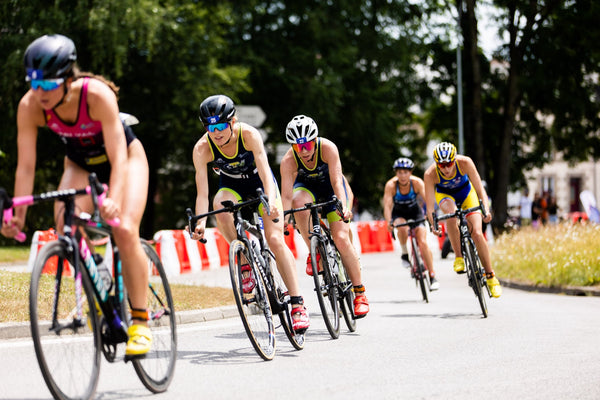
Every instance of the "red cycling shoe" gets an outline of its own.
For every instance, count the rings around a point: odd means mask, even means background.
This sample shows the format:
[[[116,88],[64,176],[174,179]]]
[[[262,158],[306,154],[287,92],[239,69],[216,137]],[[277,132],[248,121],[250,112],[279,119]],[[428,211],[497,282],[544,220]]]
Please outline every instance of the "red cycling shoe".
[[[310,253],[307,258],[307,262],[306,273],[311,276],[313,275],[312,263],[312,259]],[[321,259],[320,254],[321,253],[317,253],[317,263],[319,266],[319,272],[322,272],[322,269],[319,264]]]
[[[241,266],[242,278],[242,288],[244,293],[251,293],[254,288],[255,288],[256,284],[256,282],[253,276],[251,268],[249,264],[245,264]],[[248,273],[246,277],[244,277],[244,273]]]
[[[292,309],[291,313],[293,325],[293,330],[297,333],[301,334],[305,332],[310,326],[310,322],[307,310],[304,306],[300,306]]]
[[[361,294],[362,295],[357,295],[354,300],[354,310],[355,318],[357,319],[365,317],[366,315],[369,311],[369,304],[367,299],[365,295]]]

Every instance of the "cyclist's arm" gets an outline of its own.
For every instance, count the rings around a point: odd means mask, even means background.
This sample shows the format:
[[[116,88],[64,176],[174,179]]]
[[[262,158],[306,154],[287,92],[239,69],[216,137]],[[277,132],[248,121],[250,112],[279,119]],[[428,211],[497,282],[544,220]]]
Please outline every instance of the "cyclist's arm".
[[[335,196],[341,201],[344,213],[344,219],[346,220],[351,217],[351,205],[348,204],[347,197],[343,185],[343,176],[342,167],[337,146],[331,141],[321,137],[321,151],[323,161],[328,164],[330,180]]]
[[[391,226],[392,221],[391,217],[393,208],[393,197],[395,192],[396,184],[396,178],[391,178],[393,179],[388,180],[384,187],[383,206],[383,212],[384,218],[387,224],[389,232],[393,230]]]
[[[208,212],[209,206],[209,192],[207,167],[208,163],[212,161],[212,155],[205,134],[203,137],[198,140],[194,147],[192,156],[195,169],[195,179],[197,191],[195,206],[195,211],[196,215]],[[197,221],[195,232],[202,237],[205,230],[206,222],[206,218]]]
[[[292,208],[293,192],[293,187],[298,171],[298,167],[291,146],[282,159],[280,164],[281,184],[281,190],[283,209],[288,210]]]
[[[279,195],[278,190],[275,184],[272,171],[269,164],[262,139],[258,130],[251,126],[244,123],[242,123],[243,129],[243,139],[247,149],[253,153],[259,176],[263,185],[265,194],[268,198],[272,218],[275,219],[279,217],[280,210],[276,207],[277,203],[275,200]]]
[[[474,163],[471,158],[467,156],[457,155],[457,162],[460,162],[460,167],[463,173],[468,173],[469,179],[475,190],[479,199],[481,199],[483,204],[484,210],[484,222],[489,222],[491,219],[491,215],[489,205],[488,196],[482,183],[480,176]]]
[[[426,217],[433,228],[435,233],[439,232],[433,224],[433,219],[432,215],[435,211],[435,186],[438,180],[435,163],[429,166],[424,175],[424,183],[425,201],[427,213]]]
[[[109,190],[108,195],[102,206],[102,211],[103,217],[109,220],[118,217],[122,205],[127,177],[128,161],[128,153],[126,140],[123,126],[119,116],[119,110],[116,96],[109,86],[99,80],[91,79],[88,88],[88,100],[90,119],[101,121],[105,147],[107,156],[110,163],[111,170],[109,182]]]
[[[36,148],[38,128],[44,125],[44,116],[43,111],[40,106],[36,103],[30,90],[24,95],[19,104],[17,114],[17,166],[15,176],[14,196],[22,196],[31,195],[33,191],[37,155]],[[3,234],[10,237],[14,237],[23,227],[25,222],[27,206],[15,207],[15,215],[12,221],[4,221]]]

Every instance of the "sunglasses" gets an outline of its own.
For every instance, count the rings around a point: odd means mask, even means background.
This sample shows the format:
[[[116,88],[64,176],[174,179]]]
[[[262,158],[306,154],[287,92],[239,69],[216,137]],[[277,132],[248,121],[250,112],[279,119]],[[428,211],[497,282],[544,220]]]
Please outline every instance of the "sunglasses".
[[[36,91],[39,87],[44,91],[51,91],[56,89],[60,87],[64,82],[64,78],[60,78],[56,79],[31,79],[29,82],[32,89]]]
[[[221,122],[223,123],[211,124],[207,125],[206,128],[207,128],[209,132],[215,132],[215,130],[222,131],[226,129],[229,125],[229,123],[227,122]]]
[[[437,166],[440,168],[448,168],[454,165],[454,161],[450,161],[452,162],[437,163]]]
[[[315,142],[314,140],[303,143],[298,143],[292,144],[292,147],[296,153],[299,153],[305,150],[308,152],[312,151],[315,147]]]

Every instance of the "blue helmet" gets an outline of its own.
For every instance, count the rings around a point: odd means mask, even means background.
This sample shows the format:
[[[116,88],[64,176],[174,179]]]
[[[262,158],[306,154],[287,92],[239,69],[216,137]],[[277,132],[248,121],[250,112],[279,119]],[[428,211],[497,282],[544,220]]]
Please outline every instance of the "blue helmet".
[[[414,163],[408,158],[402,157],[395,160],[393,167],[394,170],[399,169],[406,169],[410,170],[414,169]]]

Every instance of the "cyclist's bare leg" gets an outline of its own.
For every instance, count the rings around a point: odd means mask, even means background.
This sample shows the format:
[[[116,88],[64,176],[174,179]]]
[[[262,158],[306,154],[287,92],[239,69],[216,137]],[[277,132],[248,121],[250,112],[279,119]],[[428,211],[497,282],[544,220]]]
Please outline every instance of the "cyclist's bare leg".
[[[462,257],[460,242],[460,236],[459,231],[458,222],[456,218],[452,218],[447,220],[446,221],[446,228],[447,234],[456,257]],[[456,206],[453,200],[446,198],[438,205],[444,214],[450,214],[456,212]]]
[[[283,218],[279,218],[278,222],[273,222],[273,219],[265,214],[263,215],[265,236],[269,246],[277,261],[277,268],[289,292],[290,296],[300,296],[300,291],[297,276],[295,259],[292,252],[285,242],[283,231],[284,223]],[[297,303],[291,306],[298,306]],[[283,215],[282,210],[279,214]]]
[[[425,227],[420,226],[415,229],[417,241],[426,267],[428,269],[430,276],[434,277],[435,273],[433,266],[433,258],[431,250],[428,245],[426,236],[427,232]]]
[[[347,270],[353,285],[354,286],[358,286],[362,285],[361,269],[359,259],[353,244],[350,239],[350,228],[349,224],[345,223],[341,220],[330,222],[330,228],[333,240],[340,254],[343,263]]]
[[[296,227],[300,232],[302,237],[306,244],[309,249],[310,247],[309,231],[310,211],[308,210],[305,211],[296,213],[295,212],[294,216],[296,223]],[[307,203],[313,202],[312,196],[307,192],[303,190],[296,190],[293,195],[293,199],[292,208],[301,208]]]
[[[486,273],[490,273],[494,271],[491,266],[491,260],[488,243],[483,233],[482,228],[482,218],[481,213],[477,212],[471,214],[467,216],[467,220],[469,225],[471,236],[475,244],[479,256]]]
[[[235,229],[233,215],[227,212],[225,213],[216,214],[215,216],[219,232],[224,236],[228,243],[230,243],[237,238],[237,234]],[[213,202],[213,209],[217,210],[218,209],[222,208],[221,202],[229,200],[235,203],[239,202],[239,200],[233,193],[228,190],[219,190],[214,197]]]
[[[128,146],[128,177],[124,189],[124,193],[120,215],[120,225],[113,228],[113,233],[123,265],[123,277],[128,293],[132,309],[147,309],[148,272],[146,255],[141,245],[139,233],[141,220],[145,209],[148,191],[149,169],[145,153],[141,142],[135,141]],[[146,321],[136,320],[137,323]]]
[[[57,190],[61,190],[77,188],[78,189],[86,187],[89,183],[88,177],[89,173],[67,158],[65,156],[64,163],[64,170]],[[64,223],[63,219],[64,207],[64,203],[57,201],[54,205],[54,213],[56,229],[59,234],[63,234]],[[90,213],[93,211],[93,205],[90,196],[79,196],[75,198],[75,205],[76,213],[83,211]]]

